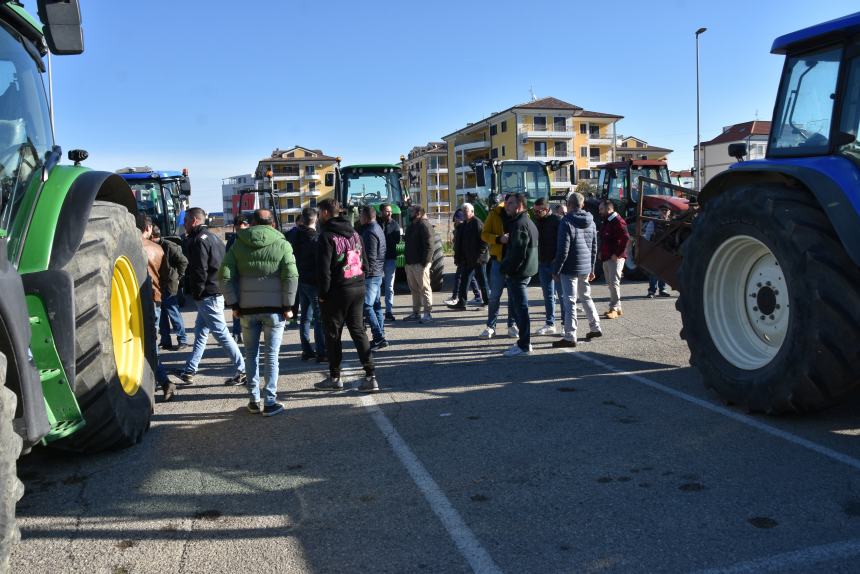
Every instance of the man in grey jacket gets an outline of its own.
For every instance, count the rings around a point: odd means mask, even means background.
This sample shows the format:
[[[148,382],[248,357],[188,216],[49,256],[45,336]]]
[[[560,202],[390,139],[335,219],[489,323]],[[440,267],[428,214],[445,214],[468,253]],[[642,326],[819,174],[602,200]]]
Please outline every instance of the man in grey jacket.
[[[368,262],[368,270],[365,277],[364,315],[370,327],[373,338],[370,345],[371,350],[375,351],[388,346],[384,329],[384,314],[382,306],[381,297],[386,251],[386,238],[383,230],[376,220],[377,216],[375,208],[369,205],[364,205],[360,211],[360,219],[361,225],[360,234]]]
[[[577,296],[581,299],[591,328],[586,339],[602,336],[598,314],[591,296],[590,281],[594,279],[593,271],[597,256],[597,231],[592,215],[583,209],[585,202],[584,196],[577,192],[569,194],[567,201],[568,212],[561,221],[558,232],[556,257],[553,263],[553,277],[560,280],[564,310],[564,337],[553,343],[553,348],[569,348],[576,347],[576,310]]]

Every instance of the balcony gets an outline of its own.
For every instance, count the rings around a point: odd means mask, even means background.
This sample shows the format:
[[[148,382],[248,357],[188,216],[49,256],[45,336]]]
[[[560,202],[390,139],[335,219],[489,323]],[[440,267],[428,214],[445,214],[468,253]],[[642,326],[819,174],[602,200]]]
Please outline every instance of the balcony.
[[[484,149],[488,149],[490,146],[490,141],[483,141],[478,141],[460,144],[456,145],[454,149],[456,153],[457,152],[463,152]]]
[[[322,194],[320,190],[306,190],[301,192],[303,196],[314,197],[318,197]]]
[[[572,185],[571,181],[567,180],[553,180],[551,183],[551,187],[554,188],[568,188]]]
[[[448,184],[428,184],[427,189],[429,191],[447,191],[449,188]]]
[[[295,190],[290,192],[284,191],[276,191],[275,193],[276,197],[282,198],[293,198],[300,197],[301,191]]]
[[[289,181],[298,181],[301,177],[297,174],[275,174],[272,179],[276,182]]]
[[[553,150],[548,150],[545,155],[530,155],[527,159],[531,161],[545,161],[543,162],[554,160],[576,160],[572,150],[565,150],[561,151]]]
[[[588,144],[599,145],[613,145],[613,138],[612,134],[590,133],[588,139]]]
[[[458,188],[456,191],[456,195],[460,196],[464,196],[468,193],[474,193],[480,196],[486,197],[490,191],[490,187],[472,187],[468,188]]]
[[[541,126],[537,125],[523,124],[519,130],[520,135],[528,139],[552,138],[557,139],[569,139],[574,137],[575,132],[572,126],[550,125]]]
[[[447,167],[439,167],[437,168],[428,168],[427,171],[428,174],[433,175],[439,174],[442,175],[447,174],[449,170],[448,169]]]
[[[599,157],[595,157],[593,156],[588,158],[588,168],[596,168],[606,163],[610,162],[609,155]]]
[[[469,166],[460,166],[455,169],[455,174],[463,174],[472,173],[473,169]]]
[[[320,181],[320,175],[315,173],[311,173],[313,174],[305,174],[303,178],[306,181]]]
[[[446,208],[450,206],[449,202],[443,202],[439,201],[441,202],[428,202],[428,208]]]
[[[410,195],[415,195],[420,193],[421,189],[419,186],[412,186],[408,188],[408,191]]]

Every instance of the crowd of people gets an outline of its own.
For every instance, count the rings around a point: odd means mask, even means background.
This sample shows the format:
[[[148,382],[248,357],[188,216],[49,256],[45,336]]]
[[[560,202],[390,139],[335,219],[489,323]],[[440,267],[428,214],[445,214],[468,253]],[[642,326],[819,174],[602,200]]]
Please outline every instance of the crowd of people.
[[[206,214],[200,207],[186,210],[184,245],[163,238],[147,217],[139,219],[163,350],[189,349],[178,301],[180,281],[197,307],[193,345],[183,368],[174,374],[185,384],[193,384],[210,332],[226,353],[235,372],[224,384],[248,387],[248,411],[270,417],[285,411],[277,396],[280,347],[287,321],[298,320],[301,360],[328,364],[329,377],[314,386],[321,391],[342,391],[342,336],[344,326],[355,346],[365,375],[356,390],[371,393],[379,390],[373,354],[390,346],[385,326],[397,320],[393,304],[399,242],[404,241],[405,272],[411,296],[411,313],[400,320],[432,324],[433,298],[431,276],[435,232],[421,206],[409,206],[405,231],[394,218],[392,205],[361,207],[357,229],[343,214],[337,201],[329,199],[303,209],[295,228],[281,234],[271,210],[257,209],[251,217],[238,216],[228,245],[206,227]],[[610,200],[602,201],[598,211],[603,221],[599,230],[580,193],[572,192],[564,204],[552,206],[543,197],[535,202],[531,216],[525,194],[509,194],[481,220],[471,203],[463,203],[454,215],[453,251],[456,270],[452,295],[444,304],[455,311],[486,308],[487,318],[480,339],[495,338],[503,291],[507,289],[507,334],[516,341],[503,353],[507,358],[530,354],[533,350],[528,291],[532,279],[537,276],[543,294],[544,321],[534,334],[541,337],[562,331],[553,348],[571,348],[577,345],[577,306],[580,302],[589,326],[585,341],[602,336],[601,321],[622,317],[620,284],[630,239],[627,225]],[[600,317],[590,292],[597,270],[602,270],[610,292],[609,308]],[[167,402],[176,395],[176,384],[159,360],[155,376]],[[666,284],[652,277],[647,295],[669,296]],[[232,334],[225,319],[224,308],[232,309]],[[656,228],[652,221],[644,233],[653,235]]]

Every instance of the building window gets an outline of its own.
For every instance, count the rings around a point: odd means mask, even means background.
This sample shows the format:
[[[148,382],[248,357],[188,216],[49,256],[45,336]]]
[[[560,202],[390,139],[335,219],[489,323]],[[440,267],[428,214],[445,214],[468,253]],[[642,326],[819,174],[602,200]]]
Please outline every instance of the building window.
[[[294,199],[292,198],[287,198],[287,203],[286,207],[287,209],[291,209],[294,208]]]
[[[599,137],[600,133],[599,131],[600,127],[599,125],[593,124],[589,124],[589,133],[591,137]]]
[[[586,170],[579,170],[579,178],[580,180],[585,179],[590,179],[590,170],[584,169]]]
[[[490,135],[493,136],[497,135],[497,126],[498,125],[494,124],[490,126]]]
[[[495,159],[498,158],[498,148],[492,148],[491,153],[491,159]]]
[[[286,191],[287,193],[291,193],[294,191],[293,186],[293,182],[287,182],[286,185]]]
[[[586,146],[581,146],[580,149],[580,157],[584,158],[587,157],[588,157],[588,147]]]
[[[503,133],[507,131],[507,121],[502,121],[501,124],[501,132],[503,132]]]
[[[309,207],[316,208],[317,206],[317,201],[316,197],[311,197],[309,201]]]
[[[584,135],[587,134],[588,134],[588,128],[587,124],[583,123],[580,123],[580,133]]]
[[[503,145],[501,147],[501,153],[502,157],[505,157],[506,155],[506,147],[507,146]]]
[[[535,116],[533,119],[534,131],[546,131],[546,117],[542,116]]]
[[[315,181],[312,181],[308,182],[308,188],[309,192],[315,192],[316,190],[316,183]]]
[[[599,161],[600,159],[600,149],[597,147],[593,147],[589,149],[589,159],[593,161]]]
[[[567,157],[568,153],[567,152],[567,142],[555,142],[554,149],[555,153],[555,157]]]
[[[305,168],[305,175],[307,176],[314,175],[315,173],[315,166],[313,165],[307,165]]]
[[[287,217],[287,223],[294,223],[295,221],[295,216],[292,214],[288,214]]]
[[[547,148],[546,146],[546,142],[535,142],[534,144],[535,156],[546,157]]]
[[[564,132],[566,129],[566,118],[562,117],[554,117],[553,121],[554,125],[554,131],[560,132]]]

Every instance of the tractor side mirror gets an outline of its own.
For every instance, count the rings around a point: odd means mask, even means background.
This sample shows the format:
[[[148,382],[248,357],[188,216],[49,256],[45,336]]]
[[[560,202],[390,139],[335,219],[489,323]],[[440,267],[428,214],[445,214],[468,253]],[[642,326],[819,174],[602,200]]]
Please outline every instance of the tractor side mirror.
[[[472,166],[476,176],[476,183],[477,187],[487,187],[486,176],[484,166],[482,162],[476,162]]]
[[[68,152],[68,159],[73,162],[75,166],[79,166],[82,162],[88,158],[88,153],[86,150],[78,149],[73,149]]]
[[[334,186],[335,180],[335,174],[332,172],[330,172],[325,174],[324,183],[325,186]]]
[[[737,161],[742,162],[744,157],[747,155],[747,144],[743,142],[739,143],[734,143],[730,144],[728,148],[728,155],[737,159]]]
[[[189,177],[185,176],[180,181],[180,191],[183,195],[187,196],[191,196],[191,185]]]
[[[51,52],[57,55],[74,55],[81,54],[84,50],[83,34],[81,22],[80,9],[78,0],[38,0],[37,5],[38,14],[44,25],[45,36]]]

